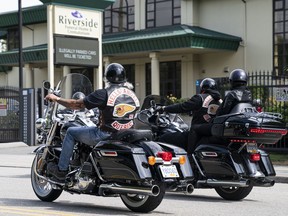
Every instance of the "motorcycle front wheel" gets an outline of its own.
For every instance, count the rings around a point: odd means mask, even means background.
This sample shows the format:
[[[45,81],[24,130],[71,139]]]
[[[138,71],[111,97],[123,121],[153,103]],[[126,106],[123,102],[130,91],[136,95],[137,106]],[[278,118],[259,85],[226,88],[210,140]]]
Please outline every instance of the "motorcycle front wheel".
[[[37,197],[41,200],[47,202],[51,202],[57,199],[61,194],[63,190],[59,189],[54,189],[51,184],[43,179],[38,177],[35,172],[34,169],[34,167],[38,167],[39,160],[40,156],[38,155],[36,155],[33,161],[31,171],[31,182],[33,190]]]
[[[162,201],[165,194],[165,188],[164,184],[160,184],[162,185],[158,185],[160,189],[159,194],[156,196],[143,195],[135,194],[127,194],[123,195],[123,194],[120,195],[121,199],[127,208],[134,212],[148,213],[149,212],[155,209],[159,206]]]
[[[235,201],[243,199],[247,196],[248,196],[252,189],[253,189],[253,185],[251,184],[247,187],[219,187],[215,188],[216,191],[223,199],[228,200],[233,200]]]

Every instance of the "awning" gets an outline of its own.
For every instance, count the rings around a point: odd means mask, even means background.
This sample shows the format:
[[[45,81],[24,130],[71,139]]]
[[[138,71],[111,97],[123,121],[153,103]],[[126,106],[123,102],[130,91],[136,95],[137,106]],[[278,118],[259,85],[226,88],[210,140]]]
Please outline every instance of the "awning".
[[[108,35],[103,35],[103,55],[111,55],[115,54],[139,52],[148,51],[152,51],[184,48],[207,49],[227,50],[232,51],[237,51],[242,38],[214,31],[196,26],[180,25],[175,25],[171,26],[164,27],[127,32],[115,33]]]
[[[208,50],[214,49],[220,51],[226,50],[227,51],[237,51],[237,50],[242,39],[238,37],[210,30],[195,26],[181,25],[175,25],[177,26],[172,26],[157,28],[126,32],[109,34],[103,35],[102,45],[103,51],[103,56],[112,55],[130,54],[132,55],[137,52],[158,51],[169,50],[174,49],[174,50],[186,48],[201,49],[201,50],[210,49]],[[23,63],[34,63],[47,61],[47,44],[29,47],[23,49]],[[14,65],[18,63],[18,49],[0,53],[0,65]]]
[[[31,63],[46,62],[48,58],[47,45],[48,44],[45,44],[41,45],[30,47],[25,48],[22,50],[23,54],[23,63]],[[19,50],[17,49],[9,51],[0,53],[0,65],[3,66],[14,66],[18,64],[19,62],[19,54],[18,56]]]

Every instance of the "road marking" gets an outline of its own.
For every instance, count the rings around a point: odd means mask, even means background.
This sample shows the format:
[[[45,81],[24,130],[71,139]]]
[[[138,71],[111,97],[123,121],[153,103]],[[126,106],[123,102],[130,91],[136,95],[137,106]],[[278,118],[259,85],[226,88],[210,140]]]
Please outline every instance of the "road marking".
[[[39,216],[47,215],[64,216],[77,216],[74,214],[68,213],[55,211],[43,210],[34,210],[14,207],[10,207],[0,206],[0,212],[7,213],[9,213],[17,215],[22,215]]]

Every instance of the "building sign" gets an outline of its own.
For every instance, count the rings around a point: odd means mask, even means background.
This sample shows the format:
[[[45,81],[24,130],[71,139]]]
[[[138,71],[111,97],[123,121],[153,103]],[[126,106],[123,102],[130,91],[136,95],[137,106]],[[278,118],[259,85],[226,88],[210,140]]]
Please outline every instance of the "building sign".
[[[282,87],[284,88],[274,88],[274,95],[276,99],[276,101],[288,101],[288,88]]]
[[[73,36],[83,37],[100,38],[101,32],[101,24],[100,26],[101,18],[101,12],[84,9],[59,6],[57,5],[54,10],[54,33],[59,34]]]
[[[7,99],[5,98],[0,98],[0,116],[7,116]]]
[[[98,39],[84,38],[69,37],[55,36],[54,39],[55,58],[54,62],[55,64],[64,65],[86,66],[90,66],[94,67],[99,66],[99,43]]]

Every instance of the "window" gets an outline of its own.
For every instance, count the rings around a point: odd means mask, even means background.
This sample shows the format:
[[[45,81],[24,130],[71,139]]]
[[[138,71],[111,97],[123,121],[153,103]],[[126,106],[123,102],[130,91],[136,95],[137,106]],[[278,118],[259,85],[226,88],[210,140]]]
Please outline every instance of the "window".
[[[278,76],[283,75],[288,75],[288,0],[274,0],[274,25],[273,32],[274,36],[273,43],[273,61],[274,75]]]
[[[134,23],[135,25],[134,18],[134,0],[116,0],[114,4],[113,5],[106,8],[103,14],[104,26],[103,32],[106,33],[120,32],[134,30]]]
[[[19,33],[18,29],[9,29],[8,31],[7,38],[7,42],[8,50],[10,50],[14,49],[19,48]]]
[[[133,84],[134,88],[135,91],[135,65],[133,64],[129,65],[123,65],[124,69],[125,67],[127,81],[132,84]]]
[[[173,25],[180,24],[181,22],[181,0],[146,0],[146,28],[152,28],[156,27]]]
[[[160,95],[165,96],[173,95],[174,96],[178,98],[181,98],[181,61],[174,61],[170,62],[161,62],[160,65]],[[151,64],[149,63],[147,64],[146,65],[146,95],[150,95],[151,93]]]

